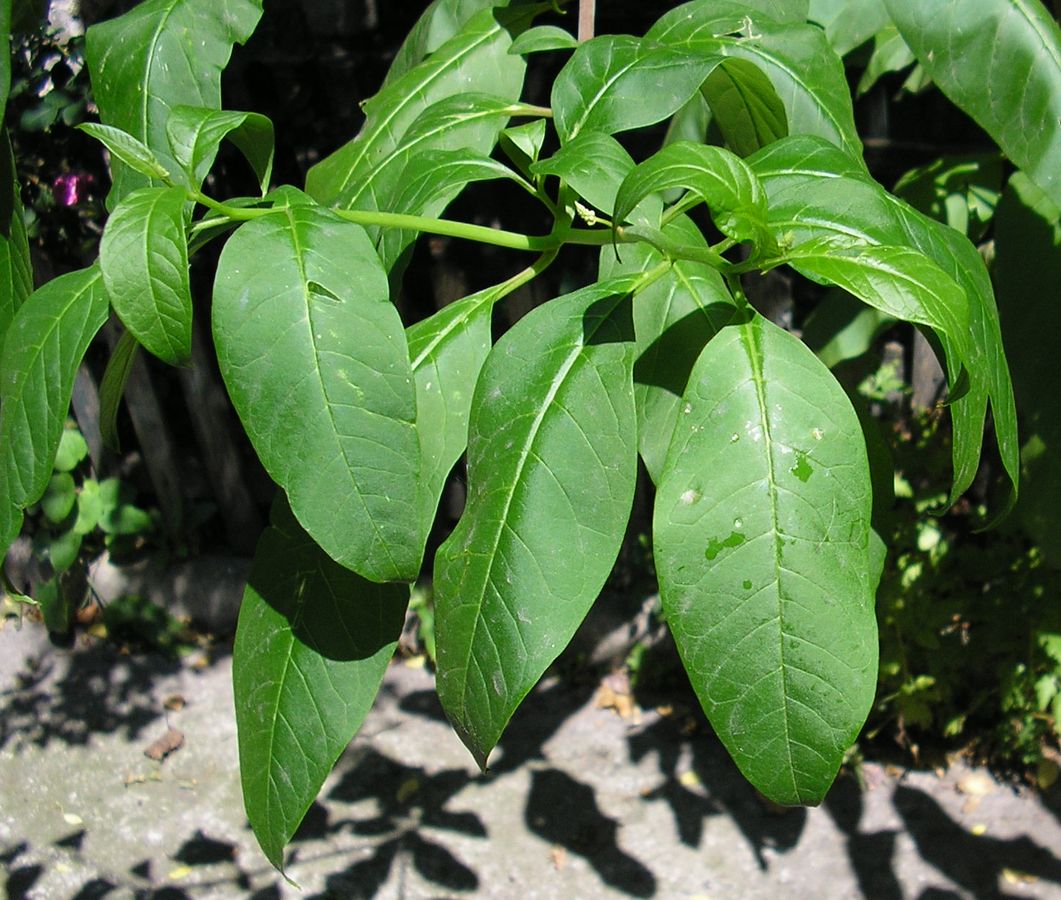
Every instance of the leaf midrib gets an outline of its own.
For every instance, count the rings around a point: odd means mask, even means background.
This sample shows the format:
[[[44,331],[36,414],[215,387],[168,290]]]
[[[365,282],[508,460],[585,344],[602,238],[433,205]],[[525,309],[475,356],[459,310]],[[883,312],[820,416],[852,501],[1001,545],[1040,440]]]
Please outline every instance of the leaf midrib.
[[[767,410],[766,381],[763,366],[761,339],[761,323],[754,321],[741,326],[741,336],[752,370],[752,379],[755,386],[768,470],[771,524],[774,538],[774,577],[777,588],[777,608],[779,640],[778,647],[782,688],[782,712],[785,750],[788,761],[787,773],[791,779],[794,796],[799,797],[801,792],[795,778],[795,765],[792,754],[792,740],[788,706],[788,680],[784,642],[786,634],[784,604],[782,594],[783,546],[779,522],[777,485],[773,449],[774,440]]]

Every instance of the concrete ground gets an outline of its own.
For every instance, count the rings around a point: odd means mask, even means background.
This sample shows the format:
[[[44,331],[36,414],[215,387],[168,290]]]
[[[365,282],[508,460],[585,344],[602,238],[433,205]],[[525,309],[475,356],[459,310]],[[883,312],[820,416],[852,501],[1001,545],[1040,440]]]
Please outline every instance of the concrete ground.
[[[702,721],[678,703],[625,718],[594,705],[592,689],[545,683],[517,715],[484,777],[442,719],[428,671],[397,664],[391,667],[376,707],[321,793],[289,851],[288,883],[266,864],[247,826],[240,799],[228,651],[195,654],[178,663],[151,656],[121,655],[107,642],[56,651],[36,627],[0,630],[0,882],[9,898],[393,898],[481,897],[488,898],[844,898],[1061,897],[1061,800],[998,783],[986,773],[957,766],[942,776],[869,764],[863,769],[864,790],[852,775],[842,776],[820,809],[783,811],[768,808],[742,780]],[[145,750],[172,727],[183,733],[184,745],[160,762],[145,757]]]

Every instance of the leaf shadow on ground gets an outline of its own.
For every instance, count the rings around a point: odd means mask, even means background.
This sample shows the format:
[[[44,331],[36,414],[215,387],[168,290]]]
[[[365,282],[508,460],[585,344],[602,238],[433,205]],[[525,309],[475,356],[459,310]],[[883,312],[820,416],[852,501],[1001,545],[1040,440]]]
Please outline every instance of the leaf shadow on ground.
[[[1014,839],[995,838],[987,834],[975,836],[953,820],[935,799],[923,792],[900,784],[896,789],[893,802],[922,857],[953,882],[975,897],[996,898],[1024,895],[1020,893],[1007,894],[999,888],[999,880],[1008,872],[1035,879],[1040,886],[1047,881],[1061,887],[1061,862],[1055,853],[1025,835]]]
[[[46,747],[53,742],[84,747],[96,734],[119,733],[131,743],[141,739],[148,728],[166,717],[166,711],[152,689],[156,682],[190,668],[181,658],[154,652],[129,652],[109,641],[86,637],[72,651],[58,650],[42,642],[39,652],[27,655],[0,695],[0,750],[13,743]],[[231,645],[218,644],[202,657],[208,667],[231,655]],[[0,653],[11,652],[18,656],[18,648],[5,643],[13,636],[0,631]]]

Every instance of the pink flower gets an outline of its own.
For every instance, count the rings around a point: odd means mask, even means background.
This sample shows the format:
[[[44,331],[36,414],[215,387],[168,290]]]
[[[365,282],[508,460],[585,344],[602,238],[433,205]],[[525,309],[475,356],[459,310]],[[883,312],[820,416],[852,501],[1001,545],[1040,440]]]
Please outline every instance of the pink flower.
[[[58,204],[69,207],[78,204],[84,197],[87,187],[94,182],[94,178],[91,174],[79,172],[62,173],[55,178],[52,184],[53,196]]]

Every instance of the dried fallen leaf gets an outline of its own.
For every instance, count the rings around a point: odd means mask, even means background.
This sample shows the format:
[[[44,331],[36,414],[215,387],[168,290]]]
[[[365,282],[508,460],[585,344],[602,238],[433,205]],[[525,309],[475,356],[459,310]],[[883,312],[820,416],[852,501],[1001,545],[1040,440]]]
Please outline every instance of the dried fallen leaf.
[[[993,779],[984,772],[976,771],[963,776],[956,784],[956,789],[968,798],[961,809],[967,814],[974,812],[979,806],[983,798],[994,792],[996,785]]]
[[[561,871],[564,867],[566,863],[567,851],[565,847],[555,843],[550,850],[550,858],[554,867],[557,871]]]
[[[163,705],[165,709],[169,711],[180,711],[186,704],[186,700],[184,696],[180,694],[172,694],[165,698]]]
[[[636,724],[641,722],[641,711],[633,698],[629,678],[626,672],[618,671],[610,674],[603,678],[597,692],[594,704],[596,708],[605,709],[613,709],[623,720],[631,720]]]
[[[167,732],[148,746],[144,752],[145,756],[155,761],[161,761],[174,752],[180,749],[184,743],[184,733],[177,729],[171,727]]]
[[[1035,883],[1039,880],[1037,876],[1017,870],[1009,868],[1003,868],[1002,873],[1002,877],[1007,883],[1015,885],[1024,884],[1031,884]]]
[[[689,770],[682,773],[678,779],[680,784],[686,787],[694,787],[698,786],[702,783],[700,778],[696,772],[692,770]]]

